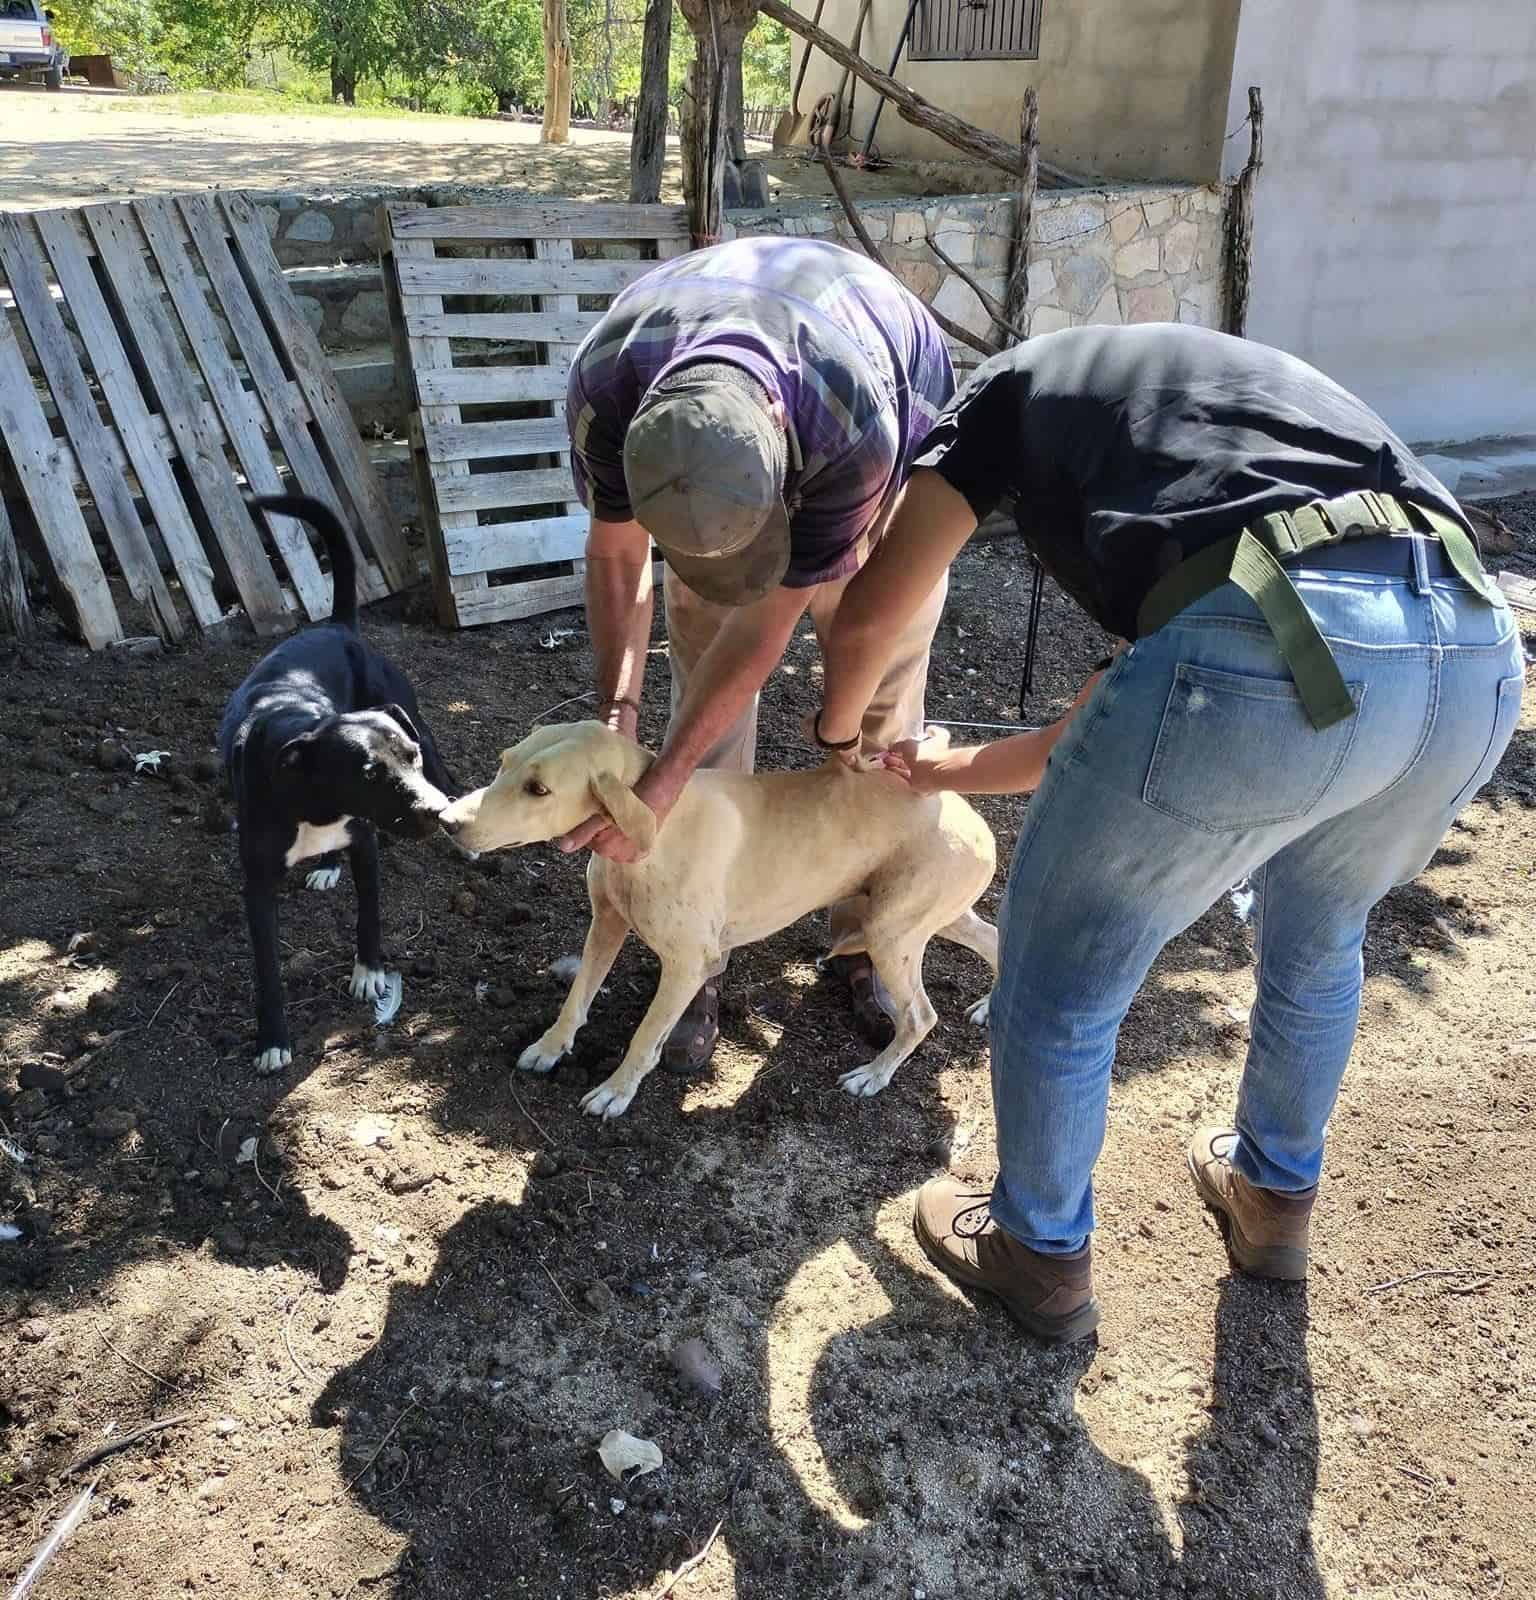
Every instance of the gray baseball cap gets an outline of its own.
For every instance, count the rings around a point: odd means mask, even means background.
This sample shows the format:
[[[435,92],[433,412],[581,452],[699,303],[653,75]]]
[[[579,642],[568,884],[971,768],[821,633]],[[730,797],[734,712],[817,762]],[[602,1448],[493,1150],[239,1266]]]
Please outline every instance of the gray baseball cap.
[[[781,583],[790,561],[790,526],[783,495],[786,467],[786,436],[767,406],[764,390],[743,370],[713,362],[684,370],[649,393],[626,432],[622,462],[634,517],[652,535],[669,565],[700,597],[719,605],[742,606],[760,598]]]

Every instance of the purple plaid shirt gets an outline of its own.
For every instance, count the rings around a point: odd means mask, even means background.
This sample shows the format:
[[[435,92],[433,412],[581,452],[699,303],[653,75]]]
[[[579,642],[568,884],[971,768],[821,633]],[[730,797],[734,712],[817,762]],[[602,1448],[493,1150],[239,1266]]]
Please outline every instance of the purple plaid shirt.
[[[606,521],[632,518],[622,465],[624,433],[650,386],[683,366],[714,361],[742,367],[783,403],[792,433],[786,499],[791,511],[791,560],[784,584],[802,588],[850,575],[863,565],[892,497],[955,387],[945,339],[920,301],[895,278],[865,257],[826,242],[764,236],[730,242],[663,263],[622,292],[579,348],[571,372],[566,405],[576,489],[590,512]]]

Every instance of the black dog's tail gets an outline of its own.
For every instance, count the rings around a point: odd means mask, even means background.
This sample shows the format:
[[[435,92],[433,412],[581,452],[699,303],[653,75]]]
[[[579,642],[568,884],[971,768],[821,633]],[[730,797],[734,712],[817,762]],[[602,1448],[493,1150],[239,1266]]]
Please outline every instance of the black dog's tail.
[[[307,495],[269,495],[248,498],[251,509],[285,515],[307,522],[319,531],[330,559],[333,581],[333,607],[330,620],[354,630],[357,626],[357,602],[355,558],[343,526],[333,510],[322,501]]]

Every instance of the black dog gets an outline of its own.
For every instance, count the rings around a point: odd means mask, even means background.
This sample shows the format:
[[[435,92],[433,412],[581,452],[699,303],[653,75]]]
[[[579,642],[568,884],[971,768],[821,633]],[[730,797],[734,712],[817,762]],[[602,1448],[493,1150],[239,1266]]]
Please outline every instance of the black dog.
[[[326,859],[308,876],[311,888],[330,888],[338,880],[340,848],[348,850],[358,899],[356,960],[349,990],[356,999],[379,1000],[389,988],[382,947],[377,829],[416,839],[432,833],[455,788],[419,712],[413,689],[399,670],[365,643],[357,631],[355,560],[342,526],[327,505],[302,495],[252,498],[251,507],[305,520],[320,532],[330,556],[334,590],[332,619],[285,640],[264,657],[231,698],[220,727],[220,752],[236,806],[245,900],[254,955],[257,1017],[257,1073],[276,1073],[292,1061],[278,958],[277,886],[286,868],[318,856]]]

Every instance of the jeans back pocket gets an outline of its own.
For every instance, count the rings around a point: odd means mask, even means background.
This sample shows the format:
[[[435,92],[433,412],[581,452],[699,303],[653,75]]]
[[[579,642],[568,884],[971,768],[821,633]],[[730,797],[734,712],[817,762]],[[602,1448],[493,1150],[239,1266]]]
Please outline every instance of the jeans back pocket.
[[[1348,684],[1357,714],[1320,732],[1311,724],[1294,683],[1180,663],[1175,670],[1142,796],[1148,805],[1183,822],[1210,832],[1235,832],[1280,824],[1304,817],[1319,804],[1337,776],[1355,738],[1365,687],[1360,683]]]

